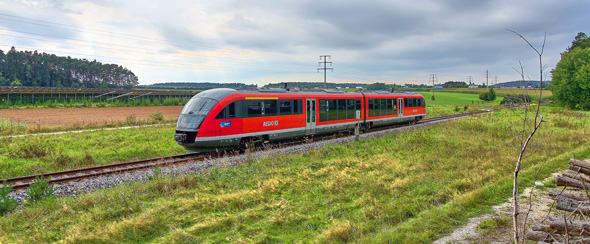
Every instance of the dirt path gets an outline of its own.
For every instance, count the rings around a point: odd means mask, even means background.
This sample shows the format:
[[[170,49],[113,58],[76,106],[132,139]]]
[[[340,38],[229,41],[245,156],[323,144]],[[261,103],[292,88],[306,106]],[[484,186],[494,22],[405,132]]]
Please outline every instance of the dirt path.
[[[469,219],[468,223],[463,227],[455,229],[452,233],[433,242],[433,244],[460,243],[513,243],[512,211],[513,207],[512,198],[508,198],[506,202],[492,207],[494,211],[491,213]],[[554,202],[547,197],[549,190],[561,190],[562,187],[548,188],[542,190],[537,189],[533,191],[532,198],[532,205],[528,223],[530,224],[539,222],[545,218],[549,212],[549,207]],[[509,221],[495,228],[492,233],[483,234],[477,229],[481,222],[489,218],[499,218],[503,217]],[[519,199],[519,207],[522,218],[526,213],[529,207],[529,198],[532,187],[525,188]],[[551,216],[558,217],[559,210],[552,209]],[[555,177],[555,173],[551,176],[541,181],[547,181]]]
[[[64,127],[75,126],[83,127],[93,125],[103,125],[121,122],[125,122],[128,117],[135,115],[136,119],[149,119],[149,115],[158,111],[162,112],[165,119],[177,119],[183,106],[153,106],[151,107],[124,107],[90,108],[50,108],[28,109],[6,109],[0,110],[0,118],[9,119],[13,123],[25,124],[31,126],[38,126],[42,128]]]

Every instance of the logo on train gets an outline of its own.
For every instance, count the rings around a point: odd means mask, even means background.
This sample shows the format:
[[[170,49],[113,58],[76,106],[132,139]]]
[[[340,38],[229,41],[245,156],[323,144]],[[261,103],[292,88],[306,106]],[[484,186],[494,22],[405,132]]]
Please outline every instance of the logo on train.
[[[277,126],[279,125],[279,121],[277,120],[273,121],[267,121],[263,122],[263,126],[265,127],[272,126]]]
[[[220,123],[220,127],[231,127],[231,121],[223,121],[221,122]]]

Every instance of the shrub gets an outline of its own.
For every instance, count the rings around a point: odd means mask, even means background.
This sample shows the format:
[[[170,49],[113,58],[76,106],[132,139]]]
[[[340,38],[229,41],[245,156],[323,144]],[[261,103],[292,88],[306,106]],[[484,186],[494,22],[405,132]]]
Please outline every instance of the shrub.
[[[132,115],[129,115],[126,119],[125,123],[129,125],[134,125],[138,122],[135,114],[130,114]]]
[[[531,96],[523,94],[516,94],[514,95],[506,94],[500,104],[517,104],[525,102],[529,103],[530,101],[531,103]]]
[[[7,184],[5,179],[2,186],[0,189],[0,215],[4,215],[4,214],[13,210],[18,206],[18,202],[10,197],[9,194],[12,190],[13,186],[12,184]]]
[[[6,119],[0,118],[0,134],[10,134],[16,132],[24,132],[27,130],[27,126],[23,124],[13,123],[8,119]]]
[[[154,120],[152,121],[157,121],[159,122],[164,121],[164,117],[162,112],[160,111],[156,111],[158,112],[155,112],[149,115],[150,119]]]
[[[43,175],[40,176],[42,177],[36,177],[36,178],[26,191],[27,195],[28,195],[27,200],[27,202],[38,202],[52,195],[55,191],[53,184],[49,184],[49,180],[44,179]]]
[[[12,157],[14,157],[26,159],[39,158],[41,159],[46,157],[52,155],[55,150],[55,142],[44,141],[39,138],[34,137],[20,143],[16,143],[8,147],[8,154]]]
[[[457,104],[454,109],[455,112],[459,112],[460,110],[459,106]]]
[[[163,103],[164,106],[169,106],[180,105],[180,102],[178,98],[166,98]]]

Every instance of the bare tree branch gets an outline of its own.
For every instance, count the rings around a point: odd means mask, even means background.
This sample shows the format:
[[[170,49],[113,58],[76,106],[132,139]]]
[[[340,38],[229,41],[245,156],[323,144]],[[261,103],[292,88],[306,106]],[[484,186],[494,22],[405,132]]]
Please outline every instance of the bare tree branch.
[[[524,109],[525,113],[522,126],[521,139],[521,147],[519,156],[515,168],[513,178],[513,214],[514,242],[518,244],[522,242],[519,236],[519,230],[518,217],[519,213],[518,206],[518,196],[520,181],[519,173],[525,152],[531,140],[543,122],[543,116],[539,114],[542,95],[543,73],[543,68],[542,57],[546,41],[546,32],[541,50],[536,49],[526,38],[514,30],[505,29],[515,34],[525,41],[537,54],[539,59],[540,79],[540,89],[539,96],[532,126],[528,135],[524,141],[526,130],[527,132],[528,110],[528,103],[524,102]],[[520,68],[520,74],[523,82],[525,81],[524,68],[519,60]],[[523,223],[523,233],[522,237],[524,238],[526,231],[524,224],[526,224],[526,218],[528,218],[528,212],[530,212],[530,207]],[[528,98],[527,90],[524,88],[525,100],[529,99]]]

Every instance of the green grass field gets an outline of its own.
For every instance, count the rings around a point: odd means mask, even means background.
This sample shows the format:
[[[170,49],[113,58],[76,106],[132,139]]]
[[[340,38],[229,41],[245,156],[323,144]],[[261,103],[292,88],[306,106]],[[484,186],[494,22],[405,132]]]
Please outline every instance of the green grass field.
[[[455,105],[462,106],[467,105],[472,106],[483,105],[499,105],[503,98],[502,96],[497,96],[496,100],[492,102],[484,102],[479,99],[479,94],[473,94],[450,92],[444,92],[434,91],[435,101],[431,101],[432,92],[417,92],[424,96],[427,105],[432,105],[436,106],[445,105],[453,106]]]
[[[0,218],[0,243],[28,243],[51,242],[78,243],[272,243],[276,242],[297,243],[313,242],[326,243],[429,243],[467,222],[467,218],[491,211],[492,205],[505,201],[512,193],[512,174],[518,151],[522,110],[502,110],[491,113],[373,139],[363,139],[357,142],[325,146],[321,149],[293,155],[281,155],[249,160],[235,167],[217,167],[201,174],[176,177],[158,176],[146,182],[130,183],[73,198],[52,198],[22,207]],[[532,143],[541,143],[540,149],[523,163],[522,186],[532,185],[533,177],[546,157],[551,156],[540,172],[539,178],[544,178],[557,170],[566,168],[569,157],[586,158],[590,156],[590,113],[551,108],[541,108],[546,120]],[[119,136],[111,135],[107,132],[89,133],[78,138],[44,137],[40,143],[55,143],[56,152],[77,154],[79,159],[87,151],[96,161],[175,154],[178,149],[171,138],[172,128],[164,127],[159,130],[144,128]],[[1,160],[25,160],[13,151],[3,149]],[[47,157],[43,162],[29,163],[36,165],[51,164]],[[22,138],[0,143],[18,144]],[[16,167],[16,163],[2,167]],[[100,151],[118,151],[107,154]],[[38,143],[31,141],[22,145]]]
[[[538,97],[539,93],[539,89],[527,89],[527,90],[515,88],[495,88],[494,90],[498,96],[503,96],[507,94],[512,95],[527,94],[534,97]],[[474,88],[476,89],[468,88],[445,88],[440,91],[445,92],[452,92],[459,93],[474,94],[478,95],[478,94],[489,91],[488,89],[482,88]],[[542,90],[542,96],[545,97],[552,96],[551,90]]]

